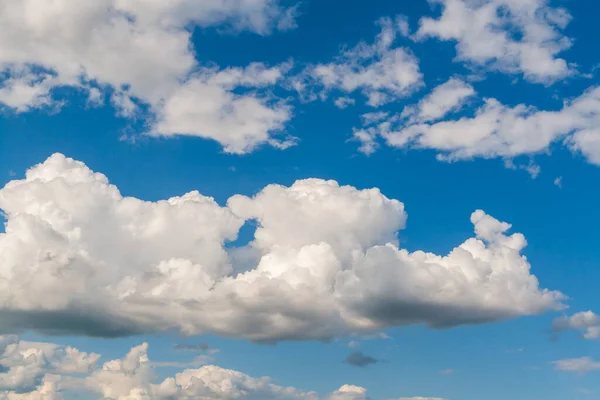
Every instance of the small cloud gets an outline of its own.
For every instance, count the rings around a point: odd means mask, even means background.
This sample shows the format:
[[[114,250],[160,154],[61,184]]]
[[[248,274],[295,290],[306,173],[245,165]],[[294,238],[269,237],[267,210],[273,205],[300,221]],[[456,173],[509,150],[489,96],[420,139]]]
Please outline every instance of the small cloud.
[[[88,90],[87,106],[92,107],[99,107],[103,105],[104,105],[104,100],[105,95],[102,91],[95,87],[90,87]]]
[[[353,341],[355,340],[348,342],[348,347],[352,348],[356,348],[358,347],[360,343],[357,341]]]
[[[341,109],[344,109],[351,105],[355,104],[355,100],[353,98],[345,97],[340,97],[336,99],[334,103],[336,106],[337,107]]]
[[[551,362],[555,367],[556,370],[569,372],[573,372],[583,374],[594,371],[600,370],[600,362],[595,361],[589,357],[583,357],[579,358],[576,358],[559,360]]]
[[[12,177],[16,176],[16,174],[11,168],[8,172],[8,176],[11,177]]]
[[[505,159],[504,164],[505,168],[513,170],[521,169],[526,171],[530,175],[532,179],[536,179],[541,172],[541,167],[532,160],[527,164],[520,164],[518,165],[514,163],[514,160],[510,159]]]
[[[401,15],[396,18],[396,24],[398,28],[399,33],[403,36],[405,37],[409,37],[410,35],[410,27],[407,16]]]
[[[217,353],[221,350],[212,348],[205,342],[201,342],[197,344],[177,344],[173,347],[175,350],[191,352],[205,352],[212,355]]]
[[[206,351],[210,348],[209,347],[208,343],[204,342],[201,342],[197,344],[176,344],[173,348],[177,350],[190,351]]]
[[[441,375],[449,375],[455,373],[455,370],[453,369],[444,369],[446,370],[442,370],[438,372]]]
[[[529,165],[519,167],[523,169],[530,175],[532,179],[536,179],[540,173],[542,168],[538,165],[532,162],[531,161]]]
[[[365,355],[362,351],[358,350],[353,352],[346,357],[345,362],[350,365],[358,367],[366,367],[372,364],[376,364],[380,361],[370,356]]]
[[[554,181],[554,185],[560,188],[562,188],[562,178],[563,180],[562,176],[557,177]]]

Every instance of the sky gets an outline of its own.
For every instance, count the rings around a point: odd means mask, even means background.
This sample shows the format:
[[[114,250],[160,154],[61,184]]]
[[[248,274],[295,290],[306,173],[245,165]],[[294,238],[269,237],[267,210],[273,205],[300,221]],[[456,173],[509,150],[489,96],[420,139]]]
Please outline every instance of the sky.
[[[0,4],[0,256],[0,400],[143,400],[216,399],[279,400],[531,400],[600,399],[600,256],[596,228],[600,223],[600,97],[597,17],[600,5],[590,0],[346,0],[171,0],[99,0],[94,2],[6,0]]]

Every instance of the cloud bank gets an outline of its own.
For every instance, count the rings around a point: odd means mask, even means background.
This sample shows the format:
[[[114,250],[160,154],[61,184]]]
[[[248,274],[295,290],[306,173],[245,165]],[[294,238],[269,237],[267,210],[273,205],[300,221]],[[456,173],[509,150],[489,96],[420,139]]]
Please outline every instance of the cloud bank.
[[[561,307],[562,294],[540,288],[522,251],[527,243],[522,233],[506,234],[512,225],[499,221],[479,210],[470,216],[476,233],[445,256],[419,251],[411,253],[398,247],[397,232],[404,227],[406,216],[403,203],[386,197],[377,189],[361,190],[332,181],[309,179],[295,182],[292,186],[269,185],[252,197],[233,195],[224,207],[196,191],[153,203],[122,195],[103,174],[91,171],[84,164],[57,153],[28,171],[24,180],[13,180],[0,190],[0,207],[6,215],[6,230],[0,236],[0,331],[32,329],[45,333],[114,336],[158,331],[175,330],[187,335],[206,333],[263,341],[327,339],[357,333],[371,333],[393,325],[424,324],[434,328],[448,328],[465,324],[479,324],[538,313]],[[232,249],[228,242],[235,240],[242,225],[252,219],[258,225],[252,241],[247,246]],[[239,252],[245,254],[243,265],[239,265]]]
[[[131,349],[123,358],[99,363],[100,355],[82,352],[77,349],[48,343],[26,342],[15,336],[0,336],[0,366],[5,367],[0,372],[0,400],[62,400],[74,395],[87,398],[119,400],[232,400],[368,400],[367,389],[358,386],[344,385],[329,394],[320,395],[315,392],[277,385],[268,377],[255,378],[234,370],[226,369],[213,365],[184,369],[163,380],[156,379],[155,366],[168,363],[151,361],[148,355],[148,344],[144,343]]]

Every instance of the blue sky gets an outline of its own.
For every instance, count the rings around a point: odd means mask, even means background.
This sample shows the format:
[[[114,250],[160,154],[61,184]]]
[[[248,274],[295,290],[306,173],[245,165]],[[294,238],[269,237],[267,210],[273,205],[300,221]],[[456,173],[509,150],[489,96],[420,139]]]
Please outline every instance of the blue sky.
[[[591,1],[421,0],[410,2],[349,0],[342,6],[333,0],[212,2],[178,0],[168,7],[154,2],[104,0],[90,7],[30,0],[0,5],[0,70],[0,204],[6,224],[0,242],[0,312],[0,399],[190,399],[367,399],[600,399],[600,304],[595,287],[600,278],[596,226],[600,225],[600,99],[597,67],[598,5]],[[185,370],[204,377],[205,386],[181,378],[170,398],[155,385]],[[133,351],[134,368],[123,362],[109,374],[102,363],[120,359],[143,342],[150,347]],[[215,201],[185,197],[168,204],[160,201],[194,191]],[[269,376],[273,385],[297,388],[286,392],[251,379]],[[82,362],[65,356],[64,345],[78,349]],[[483,248],[457,247],[474,236]],[[345,361],[353,352],[365,361],[362,366]],[[210,389],[208,385],[232,386],[246,392]],[[184,352],[173,346],[207,344]],[[211,365],[231,372],[208,374]]]

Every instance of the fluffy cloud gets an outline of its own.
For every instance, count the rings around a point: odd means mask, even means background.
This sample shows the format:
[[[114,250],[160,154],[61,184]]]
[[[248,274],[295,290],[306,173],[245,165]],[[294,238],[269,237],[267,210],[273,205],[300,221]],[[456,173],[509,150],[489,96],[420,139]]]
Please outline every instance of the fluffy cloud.
[[[286,66],[267,68],[263,64],[255,63],[243,69],[231,68],[222,71],[204,70],[197,72],[173,92],[159,112],[157,122],[150,134],[158,136],[189,135],[215,139],[224,146],[226,152],[239,154],[249,152],[260,144],[267,143],[279,148],[285,148],[296,143],[294,138],[276,139],[275,135],[284,129],[284,125],[291,117],[290,107],[281,101],[277,102],[253,93],[234,94],[232,90],[236,88],[258,88],[275,84],[287,70]]]
[[[362,115],[363,124],[362,128],[354,130],[353,139],[361,143],[359,150],[368,155],[374,153],[378,146],[377,137],[385,133],[396,125],[408,127],[438,120],[461,108],[467,100],[475,95],[475,90],[471,85],[457,78],[452,78],[436,87],[416,104],[405,107],[400,115],[390,115],[385,112],[367,113]]]
[[[29,0],[7,0],[0,5],[0,70],[7,78],[0,81],[0,103],[19,112],[52,104],[52,89],[63,86],[74,87],[98,98],[98,90],[113,92],[113,103],[122,116],[135,115],[138,103],[147,105],[160,121],[159,127],[153,130],[165,135],[178,134],[194,135],[216,140],[231,152],[250,151],[257,143],[268,143],[273,133],[280,130],[290,116],[288,111],[255,91],[247,95],[234,95],[232,89],[249,86],[242,76],[235,81],[219,82],[223,75],[249,74],[246,79],[255,77],[248,69],[227,70],[221,73],[214,71],[191,74],[199,68],[190,42],[191,34],[190,26],[226,26],[236,29],[247,29],[264,35],[276,27],[290,27],[293,21],[293,11],[282,8],[276,0],[178,0],[169,2],[132,0],[107,0],[88,2]],[[208,112],[221,113],[233,109],[232,116],[214,116],[204,120]],[[194,101],[200,108],[191,110],[186,101]]]
[[[79,334],[110,336],[174,329],[193,336],[204,332],[259,341],[324,339],[356,333],[364,334],[397,325],[426,324],[437,329],[466,324],[476,324],[541,313],[560,306],[561,293],[540,289],[527,261],[521,252],[527,244],[523,235],[505,233],[511,226],[477,210],[471,215],[476,234],[444,256],[418,251],[412,253],[398,247],[397,232],[404,227],[406,216],[402,202],[387,198],[377,189],[362,190],[319,179],[299,180],[291,186],[268,185],[254,197],[235,195],[223,206],[195,191],[157,203],[122,196],[103,174],[92,172],[84,164],[57,154],[28,171],[25,179],[10,181],[0,192],[0,206],[7,218],[5,233],[0,236],[0,331],[31,329],[58,334]],[[240,227],[248,220],[256,220],[257,229],[249,245],[232,250],[227,243],[236,239]],[[238,265],[233,253],[245,252],[244,265]]]
[[[583,373],[587,373],[593,371],[600,370],[600,362],[595,361],[589,357],[583,357],[581,358],[565,359],[552,362],[557,370],[571,372]]]
[[[419,68],[419,64],[417,59],[408,48],[399,47],[395,44],[398,34],[406,33],[406,21],[402,18],[395,19],[383,18],[377,22],[381,27],[381,31],[372,44],[361,42],[354,47],[343,51],[334,62],[314,65],[307,68],[296,83],[296,87],[302,92],[316,89],[320,90],[319,97],[326,97],[330,91],[335,90],[347,94],[359,91],[365,96],[369,105],[376,107],[411,94],[423,85],[423,76]],[[336,103],[341,109],[340,104],[347,105],[348,101],[342,101],[338,99]]]
[[[156,379],[154,366],[160,364],[149,360],[147,343],[134,347],[121,359],[109,360],[98,366],[99,355],[83,353],[78,350],[49,343],[32,343],[24,342],[13,336],[0,336],[0,365],[8,366],[8,372],[0,372],[0,400],[60,400],[70,398],[67,394],[114,400],[189,400],[193,399],[214,400],[258,400],[367,400],[367,389],[352,385],[344,385],[337,390],[322,396],[312,391],[306,391],[292,387],[277,386],[269,377],[255,378],[234,370],[225,369],[214,365],[206,365],[196,369],[185,369],[161,381]],[[73,361],[64,357],[67,352],[78,355],[77,368],[71,368]],[[27,375],[32,364],[35,368],[35,380],[30,380]],[[3,385],[8,379],[15,383],[10,386]]]
[[[410,123],[419,123],[433,121],[440,119],[449,113],[461,107],[468,98],[475,95],[475,90],[471,85],[457,78],[451,78],[450,80],[438,86],[429,94],[425,97],[416,105],[404,108],[401,116],[408,119]]]
[[[221,368],[213,365],[204,366],[198,369],[191,369],[185,370],[159,383],[154,383],[153,371],[147,353],[147,343],[133,348],[123,359],[108,361],[101,368],[86,378],[85,386],[102,395],[102,398],[109,398],[117,400],[134,399],[182,399],[250,399],[302,399],[319,400],[315,392],[305,392],[294,388],[278,386],[272,383],[269,378],[253,378],[240,372]]]
[[[44,391],[50,393],[56,389],[59,380],[57,375],[66,374],[88,374],[95,368],[96,363],[100,356],[94,353],[85,353],[71,347],[64,347],[53,344],[22,341],[16,336],[0,336],[0,365],[4,370],[0,372],[0,398],[15,399],[21,398],[40,399],[53,398],[49,395],[45,397]],[[25,392],[24,397],[18,397]]]
[[[53,103],[50,94],[52,86],[57,82],[50,74],[35,74],[26,68],[18,70],[12,68],[9,73],[10,77],[4,80],[0,89],[0,104],[3,104],[19,112],[23,112],[38,108],[44,107]]]
[[[492,98],[484,99],[483,105],[476,110],[473,116],[422,123],[412,123],[398,116],[391,116],[373,124],[366,124],[360,129],[355,131],[355,138],[361,141],[365,150],[374,150],[377,136],[382,137],[390,146],[402,148],[432,149],[438,151],[438,158],[451,161],[469,159],[477,157],[489,158],[500,157],[509,159],[521,155],[532,155],[547,151],[553,143],[561,142],[574,152],[583,154],[590,163],[600,166],[600,88],[592,87],[577,98],[565,102],[561,109],[553,111],[538,110],[534,107],[525,105],[507,106]]]
[[[479,66],[487,67],[504,72],[523,75],[528,80],[547,83],[569,76],[573,71],[566,61],[558,57],[559,53],[570,47],[571,41],[561,33],[571,19],[567,11],[561,8],[550,7],[547,0],[486,0],[480,1],[458,0],[429,0],[433,4],[440,4],[443,8],[441,16],[436,19],[425,17],[421,19],[419,28],[414,37],[419,40],[432,37],[442,40],[456,41],[457,59]]]
[[[555,319],[552,325],[553,331],[558,332],[570,330],[581,330],[585,331],[584,336],[585,339],[600,339],[600,316],[595,314],[591,311],[587,311],[574,314],[570,317],[565,316]]]

